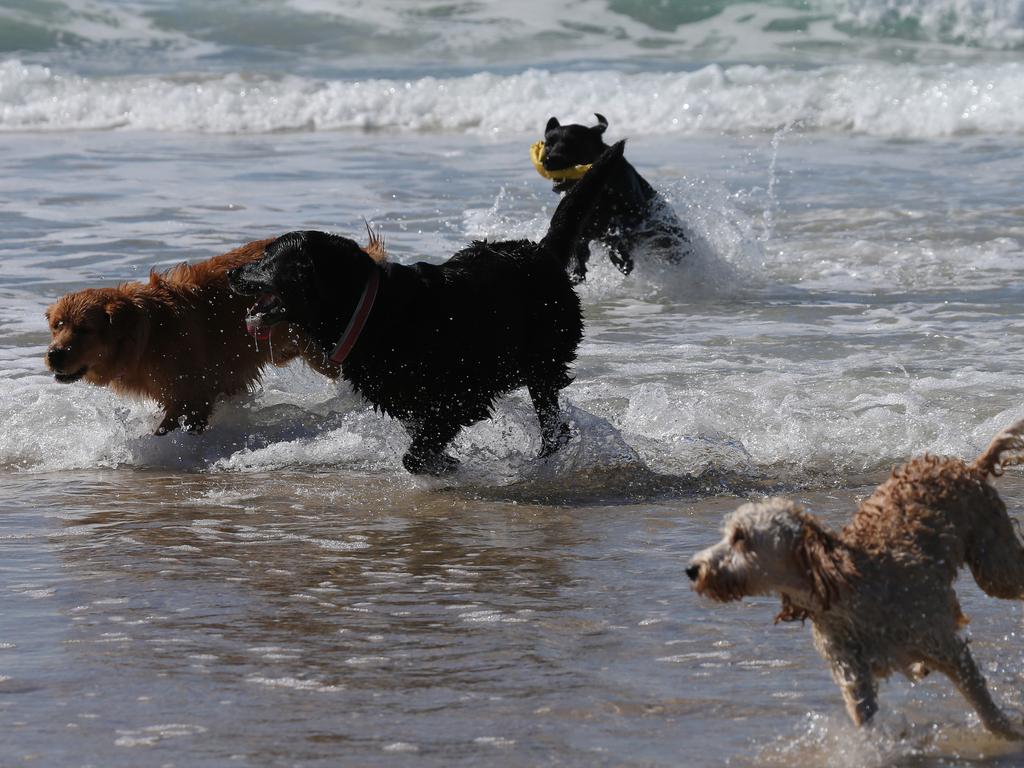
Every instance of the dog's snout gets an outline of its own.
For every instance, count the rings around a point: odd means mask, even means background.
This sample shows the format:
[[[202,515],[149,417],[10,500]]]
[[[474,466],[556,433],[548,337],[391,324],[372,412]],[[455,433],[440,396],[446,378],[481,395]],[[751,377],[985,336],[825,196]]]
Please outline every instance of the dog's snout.
[[[691,581],[696,581],[699,575],[700,571],[700,566],[696,564],[688,566],[685,571],[686,574]]]
[[[46,356],[48,364],[55,369],[61,368],[67,356],[69,350],[65,347],[50,347],[47,352]]]
[[[247,295],[254,292],[249,289],[246,272],[246,265],[242,265],[231,269],[227,272],[228,285],[231,291],[237,294]]]
[[[254,296],[260,292],[262,280],[258,262],[244,264],[227,270],[227,287],[234,293],[244,296]]]
[[[566,165],[566,160],[558,151],[546,151],[542,154],[542,162],[546,168],[549,165]]]

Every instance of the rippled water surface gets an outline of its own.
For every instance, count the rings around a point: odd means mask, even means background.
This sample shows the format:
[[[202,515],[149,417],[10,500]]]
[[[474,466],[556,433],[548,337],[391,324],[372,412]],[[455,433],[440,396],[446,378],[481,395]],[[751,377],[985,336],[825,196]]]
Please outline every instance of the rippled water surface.
[[[871,736],[860,736],[845,722],[837,694],[801,625],[770,625],[776,606],[764,599],[713,609],[694,600],[680,575],[687,554],[706,544],[731,499],[679,500],[631,505],[540,505],[477,498],[455,489],[422,489],[378,477],[340,477],[330,472],[193,475],[139,470],[20,477],[3,485],[5,555],[0,596],[4,627],[0,643],[0,712],[7,763],[125,765],[323,764],[382,765],[718,765],[792,765],[941,764],[952,755],[996,764],[1019,753],[982,733],[948,683],[932,678],[914,687],[900,680],[883,686],[881,725]],[[961,588],[980,660],[999,699],[1020,708],[1020,607],[988,599],[967,583]],[[862,488],[800,495],[833,522],[842,521]],[[1002,485],[1011,504],[1024,503],[1024,485],[1014,479]]]
[[[394,259],[442,258],[470,236],[540,236],[555,201],[525,164],[525,142],[383,136],[194,137],[87,134],[44,138],[13,136],[4,154],[3,377],[0,382],[5,557],[0,575],[0,712],[9,760],[50,764],[357,764],[802,765],[830,756],[841,764],[939,764],[946,759],[1015,760],[1016,751],[984,735],[947,683],[885,685],[880,730],[861,737],[846,724],[835,689],[803,626],[773,626],[771,600],[714,608],[691,595],[681,570],[690,554],[714,540],[721,516],[744,495],[787,490],[839,525],[891,463],[924,448],[972,455],[998,427],[1020,416],[1019,212],[1012,196],[1011,146],[979,140],[928,146],[797,138],[635,142],[636,154],[701,234],[702,250],[683,268],[644,263],[626,279],[598,256],[583,294],[588,326],[574,384],[565,391],[575,439],[555,460],[536,461],[539,437],[526,397],[518,392],[455,443],[464,468],[446,482],[411,479],[400,467],[405,435],[345,390],[296,365],[270,373],[260,393],[223,404],[207,434],[152,437],[157,410],[84,385],[60,386],[43,372],[44,305],[63,290],[138,276],[150,267],[203,256],[295,225],[358,232],[363,214],[383,228]],[[969,583],[962,586],[977,650],[1000,700],[1019,707],[1020,607],[985,598]],[[1019,508],[1024,486],[1011,476],[1001,484]]]

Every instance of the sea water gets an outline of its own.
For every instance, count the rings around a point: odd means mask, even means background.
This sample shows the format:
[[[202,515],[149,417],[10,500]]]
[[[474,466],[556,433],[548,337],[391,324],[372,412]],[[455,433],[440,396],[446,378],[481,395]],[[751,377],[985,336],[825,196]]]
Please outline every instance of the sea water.
[[[383,3],[27,0],[0,8],[0,752],[4,765],[563,765],[584,766],[1017,764],[1024,753],[987,735],[946,679],[883,684],[879,727],[860,734],[847,723],[837,691],[802,625],[771,626],[777,605],[767,598],[718,607],[691,594],[683,570],[690,555],[717,539],[721,517],[746,497],[785,492],[838,527],[895,463],[923,450],[973,457],[999,428],[1023,416],[1024,321],[1024,5],[1018,0],[840,0],[760,2]],[[296,364],[268,370],[258,391],[220,404],[206,433],[153,436],[159,409],[84,384],[60,385],[45,371],[45,307],[65,291],[116,283],[293,229],[319,228],[361,238],[364,217],[383,232],[391,260],[441,262],[471,239],[540,238],[559,199],[530,166],[528,151],[550,116],[590,124],[596,111],[609,118],[608,139],[628,138],[627,156],[694,231],[695,253],[678,266],[641,252],[632,276],[618,274],[597,245],[581,293],[587,321],[573,384],[562,393],[574,438],[555,458],[539,461],[540,434],[526,392],[514,392],[452,444],[462,468],[445,480],[410,477],[400,465],[409,438],[349,390]],[[959,585],[973,646],[998,701],[1020,719],[1024,670],[1020,606],[984,597],[968,577]],[[1024,505],[1024,482],[1012,472],[997,482],[1013,513]]]

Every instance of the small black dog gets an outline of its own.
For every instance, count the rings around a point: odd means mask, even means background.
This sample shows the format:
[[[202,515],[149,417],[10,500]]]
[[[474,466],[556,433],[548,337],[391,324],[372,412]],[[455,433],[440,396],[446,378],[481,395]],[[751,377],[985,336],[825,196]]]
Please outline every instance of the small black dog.
[[[574,283],[582,282],[585,278],[590,251],[589,242],[596,239],[608,248],[610,260],[624,274],[629,274],[634,266],[633,252],[640,244],[664,252],[664,258],[671,263],[679,262],[692,251],[691,239],[672,208],[635,169],[628,161],[623,157],[612,171],[590,219],[574,249],[572,270]],[[542,163],[545,170],[554,172],[592,163],[609,147],[601,139],[608,125],[606,117],[595,113],[599,124],[589,127],[577,124],[561,125],[556,117],[550,117],[545,129]],[[557,192],[567,191],[579,182],[573,180],[557,181],[553,188]]]
[[[566,272],[572,250],[610,173],[622,157],[624,141],[604,153],[583,180],[560,203],[542,241],[475,242],[441,265],[377,263],[352,240],[316,231],[287,233],[267,246],[262,259],[231,271],[228,283],[236,293],[258,296],[246,322],[254,333],[285,320],[304,329],[341,368],[342,376],[376,408],[400,420],[413,439],[402,463],[410,472],[440,474],[452,471],[458,462],[443,451],[462,428],[489,416],[496,397],[526,385],[538,416],[542,434],[542,458],[560,449],[570,433],[558,405],[558,392],[572,381],[567,367],[574,361],[583,330],[581,306]]]

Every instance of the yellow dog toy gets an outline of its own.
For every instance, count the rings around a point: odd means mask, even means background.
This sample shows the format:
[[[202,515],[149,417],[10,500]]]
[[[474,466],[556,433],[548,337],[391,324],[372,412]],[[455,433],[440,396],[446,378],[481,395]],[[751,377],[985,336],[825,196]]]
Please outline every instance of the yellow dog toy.
[[[538,141],[531,145],[531,159],[534,166],[537,171],[542,177],[556,181],[575,180],[579,179],[591,168],[591,164],[579,165],[569,168],[557,170],[547,170],[543,165],[544,145],[544,141]]]

